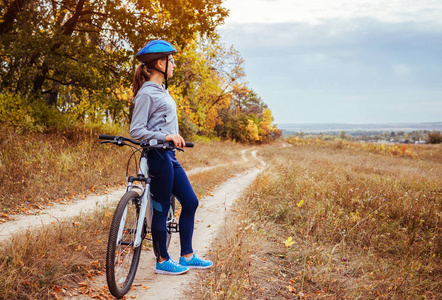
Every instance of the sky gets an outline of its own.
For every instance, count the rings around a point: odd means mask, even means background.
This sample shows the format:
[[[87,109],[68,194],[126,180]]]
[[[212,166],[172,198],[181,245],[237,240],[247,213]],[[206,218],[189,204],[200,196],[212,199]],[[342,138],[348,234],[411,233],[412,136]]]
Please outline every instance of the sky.
[[[245,69],[249,86],[258,93],[271,110],[277,124],[290,123],[351,123],[355,124],[378,123],[405,123],[442,122],[442,0],[224,0],[224,6],[230,10],[230,15],[219,31],[222,41],[228,46],[233,45],[245,60]]]

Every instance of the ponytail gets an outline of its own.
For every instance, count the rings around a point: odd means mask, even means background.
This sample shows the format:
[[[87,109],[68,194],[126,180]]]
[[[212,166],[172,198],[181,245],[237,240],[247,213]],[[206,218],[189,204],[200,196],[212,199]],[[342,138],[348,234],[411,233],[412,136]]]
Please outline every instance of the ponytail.
[[[142,64],[138,66],[135,72],[133,83],[133,98],[134,96],[134,99],[138,92],[141,88],[144,83],[145,82],[149,80],[150,76],[150,75],[144,68],[144,64]]]

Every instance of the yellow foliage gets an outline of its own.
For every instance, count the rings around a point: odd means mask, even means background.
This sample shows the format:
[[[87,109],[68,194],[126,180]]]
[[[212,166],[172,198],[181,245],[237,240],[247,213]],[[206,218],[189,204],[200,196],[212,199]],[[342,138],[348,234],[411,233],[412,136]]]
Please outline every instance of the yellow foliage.
[[[247,136],[247,140],[251,142],[259,141],[260,139],[258,132],[258,129],[256,125],[253,121],[254,120],[249,119],[248,122],[246,129]]]

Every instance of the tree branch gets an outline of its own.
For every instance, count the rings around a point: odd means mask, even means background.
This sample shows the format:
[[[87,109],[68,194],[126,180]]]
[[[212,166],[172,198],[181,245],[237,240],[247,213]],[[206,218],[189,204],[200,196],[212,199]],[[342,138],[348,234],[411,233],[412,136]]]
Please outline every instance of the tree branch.
[[[95,30],[80,29],[76,29],[73,31],[77,32],[81,32],[94,33],[98,33],[101,31]]]
[[[90,14],[99,15],[104,17],[108,17],[110,15],[108,14],[94,11],[86,10],[87,11],[83,11],[79,14],[82,16]]]
[[[72,35],[72,34],[79,19],[82,14],[85,0],[79,0],[79,2],[77,3],[74,15],[61,27],[65,28],[63,30],[63,35],[69,36]]]

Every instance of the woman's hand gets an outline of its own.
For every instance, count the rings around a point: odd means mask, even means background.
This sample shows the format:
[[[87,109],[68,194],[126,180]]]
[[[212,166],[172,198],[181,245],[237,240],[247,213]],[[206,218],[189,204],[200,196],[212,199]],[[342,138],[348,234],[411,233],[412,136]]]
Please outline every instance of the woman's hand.
[[[166,141],[173,141],[176,147],[182,148],[185,147],[185,142],[183,138],[178,134],[167,134],[165,138]]]

